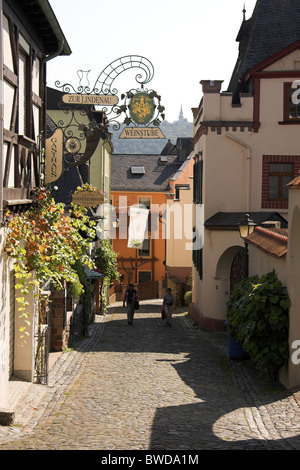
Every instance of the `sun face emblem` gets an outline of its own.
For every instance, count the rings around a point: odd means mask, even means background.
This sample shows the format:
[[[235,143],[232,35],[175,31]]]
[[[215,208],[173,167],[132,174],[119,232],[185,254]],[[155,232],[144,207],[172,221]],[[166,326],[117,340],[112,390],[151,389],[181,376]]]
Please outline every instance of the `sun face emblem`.
[[[149,122],[152,118],[154,113],[154,101],[146,92],[138,93],[131,98],[130,107],[130,113],[132,120],[138,124],[145,124]]]
[[[70,153],[75,153],[79,152],[79,151],[81,147],[80,141],[76,138],[71,138],[66,141],[65,146],[66,150]]]

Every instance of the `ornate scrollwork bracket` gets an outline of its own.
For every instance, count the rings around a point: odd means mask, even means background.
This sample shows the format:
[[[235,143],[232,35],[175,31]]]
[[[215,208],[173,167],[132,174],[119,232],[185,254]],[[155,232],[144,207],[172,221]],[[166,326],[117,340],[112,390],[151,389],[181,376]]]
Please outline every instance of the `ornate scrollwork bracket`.
[[[89,78],[90,70],[78,70],[79,86],[75,87],[69,83],[62,84],[57,80],[54,85],[64,93],[59,106],[64,111],[64,117],[56,124],[63,130],[65,145],[64,157],[67,164],[78,166],[84,164],[90,159],[98,144],[100,138],[106,139],[109,133],[108,128],[110,124],[115,131],[120,129],[119,117],[125,112],[124,124],[135,126],[141,124],[158,126],[164,117],[164,108],[160,102],[160,97],[155,91],[143,89],[145,85],[151,81],[154,75],[154,68],[151,62],[143,56],[129,55],[118,59],[112,62],[101,72],[92,87]],[[122,73],[137,67],[140,71],[135,78],[140,87],[121,95],[121,100],[125,102],[119,106],[118,90],[113,86],[115,81]],[[80,152],[85,141],[85,150]],[[91,104],[94,109],[91,111]],[[91,112],[94,117],[91,119]]]

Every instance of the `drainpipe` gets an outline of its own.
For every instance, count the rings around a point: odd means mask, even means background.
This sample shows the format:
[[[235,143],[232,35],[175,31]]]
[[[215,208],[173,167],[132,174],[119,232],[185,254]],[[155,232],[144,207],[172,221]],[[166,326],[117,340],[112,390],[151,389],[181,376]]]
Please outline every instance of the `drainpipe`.
[[[240,145],[246,149],[247,149],[246,166],[246,211],[249,212],[250,210],[250,196],[251,190],[250,186],[251,180],[250,168],[251,154],[251,150],[250,146],[239,139],[238,139],[230,134],[225,134],[225,136]]]
[[[2,0],[0,0],[0,226],[3,220],[3,176],[4,142],[3,136],[4,130],[4,94],[3,73],[3,69],[4,61],[3,54],[4,56],[3,45],[3,7]]]

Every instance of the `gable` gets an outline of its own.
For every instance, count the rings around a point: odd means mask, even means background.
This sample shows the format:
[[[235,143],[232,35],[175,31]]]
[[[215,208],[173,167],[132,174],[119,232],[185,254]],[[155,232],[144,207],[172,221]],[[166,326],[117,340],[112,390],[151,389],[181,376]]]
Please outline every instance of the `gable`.
[[[300,41],[296,41],[296,42],[281,50],[267,59],[253,67],[249,70],[245,77],[246,82],[252,76],[259,73],[264,72],[281,72],[285,71],[292,72],[300,71]]]
[[[266,72],[283,71],[300,71],[300,48],[296,47],[298,48],[294,51],[280,58],[262,70],[262,71]]]
[[[292,44],[300,40],[300,9],[298,0],[257,0],[251,19],[243,21],[237,39],[239,46],[239,53],[229,85],[228,90],[233,93],[235,101],[239,102],[239,93],[244,92],[249,92],[248,84],[244,80],[250,70],[257,67],[261,69],[260,64],[264,64],[264,62]]]

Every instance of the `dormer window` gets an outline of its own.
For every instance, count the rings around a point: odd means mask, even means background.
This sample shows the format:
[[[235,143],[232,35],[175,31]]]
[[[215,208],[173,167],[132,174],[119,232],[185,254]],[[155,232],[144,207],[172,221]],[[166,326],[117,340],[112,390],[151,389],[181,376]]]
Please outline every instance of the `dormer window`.
[[[145,167],[143,166],[131,166],[131,173],[134,174],[140,175],[141,174],[145,174]]]

